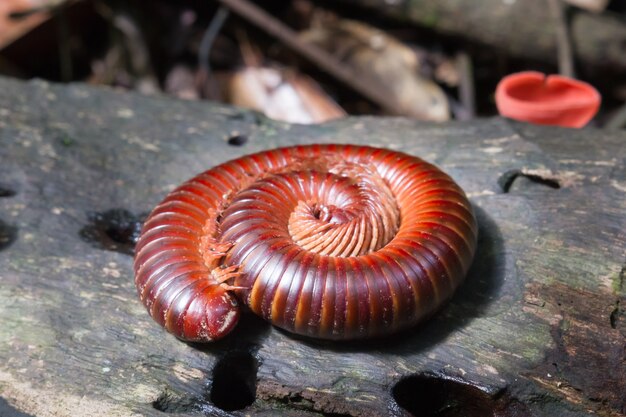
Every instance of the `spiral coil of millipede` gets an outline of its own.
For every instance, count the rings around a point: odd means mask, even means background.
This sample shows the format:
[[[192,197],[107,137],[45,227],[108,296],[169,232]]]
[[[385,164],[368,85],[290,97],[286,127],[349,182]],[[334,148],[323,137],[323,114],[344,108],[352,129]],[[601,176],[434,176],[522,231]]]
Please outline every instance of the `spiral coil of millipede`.
[[[389,334],[411,326],[430,315],[449,299],[468,271],[476,248],[477,224],[470,204],[461,188],[445,173],[419,158],[385,149],[350,145],[308,145],[269,150],[230,161],[200,174],[172,191],[152,212],[146,221],[136,248],[135,279],[140,298],[154,319],[177,337],[191,341],[209,341],[221,338],[233,329],[239,317],[242,302],[259,316],[288,331],[312,337],[330,339],[357,339]]]

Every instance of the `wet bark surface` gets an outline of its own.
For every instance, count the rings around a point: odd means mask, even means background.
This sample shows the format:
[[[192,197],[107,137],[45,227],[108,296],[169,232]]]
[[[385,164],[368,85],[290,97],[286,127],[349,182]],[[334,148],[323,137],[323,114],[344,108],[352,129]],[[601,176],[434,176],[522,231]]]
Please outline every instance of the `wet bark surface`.
[[[318,126],[296,126],[270,121],[256,114],[220,105],[127,94],[80,85],[61,86],[0,79],[0,370],[0,414],[22,416],[130,415],[445,416],[546,416],[621,415],[625,412],[626,256],[626,133],[534,127],[497,119],[437,125],[392,118],[353,118]],[[165,333],[149,316],[135,294],[132,270],[133,241],[144,217],[175,185],[225,160],[272,147],[315,142],[353,143],[387,147],[416,155],[433,162],[452,175],[467,192],[476,211],[480,229],[478,252],[468,277],[451,302],[425,324],[388,339],[334,344],[294,337],[247,313],[232,335],[212,345],[186,344]]]

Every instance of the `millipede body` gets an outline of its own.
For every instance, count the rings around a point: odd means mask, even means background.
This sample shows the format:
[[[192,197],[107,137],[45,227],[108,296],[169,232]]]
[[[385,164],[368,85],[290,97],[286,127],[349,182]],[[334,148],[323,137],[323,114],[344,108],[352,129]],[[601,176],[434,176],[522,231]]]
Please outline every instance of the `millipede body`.
[[[153,318],[177,337],[191,341],[210,341],[225,336],[236,325],[242,304],[274,325],[298,334],[324,339],[357,339],[390,334],[413,325],[432,313],[450,297],[462,281],[470,266],[476,248],[477,224],[470,204],[461,188],[446,174],[423,160],[403,153],[371,147],[348,145],[311,145],[282,148],[253,154],[221,164],[189,180],[170,193],[152,212],[146,221],[136,248],[134,268],[138,294]]]

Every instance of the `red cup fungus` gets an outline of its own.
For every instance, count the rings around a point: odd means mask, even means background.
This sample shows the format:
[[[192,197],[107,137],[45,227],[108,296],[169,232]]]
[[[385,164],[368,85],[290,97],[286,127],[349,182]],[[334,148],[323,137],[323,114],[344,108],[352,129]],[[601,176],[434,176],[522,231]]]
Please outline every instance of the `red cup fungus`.
[[[501,115],[510,118],[537,124],[579,128],[583,127],[592,119],[599,109],[601,97],[597,90],[588,84],[568,77],[557,75],[546,75],[539,72],[529,71],[517,73],[504,77],[498,84],[495,97],[498,110]]]

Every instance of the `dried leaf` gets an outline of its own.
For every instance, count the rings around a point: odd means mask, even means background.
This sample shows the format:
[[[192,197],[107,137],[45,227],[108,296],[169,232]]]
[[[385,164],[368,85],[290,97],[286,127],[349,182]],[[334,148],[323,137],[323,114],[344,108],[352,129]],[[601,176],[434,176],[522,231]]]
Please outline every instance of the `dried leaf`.
[[[5,47],[48,19],[50,17],[48,13],[25,13],[32,10],[36,10],[45,6],[47,2],[42,0],[0,0],[0,49]]]
[[[340,20],[333,24],[307,31],[302,34],[304,39],[317,45],[331,53],[341,61],[374,82],[379,82],[382,87],[387,89],[401,107],[411,109],[411,114],[416,114],[421,120],[444,121],[449,119],[449,107],[445,94],[437,84],[419,74],[420,63],[417,55],[413,50],[394,38],[379,30],[359,22],[347,20]]]
[[[599,13],[605,10],[609,3],[609,0],[564,0],[566,3],[592,12]]]
[[[271,68],[249,66],[232,74],[227,84],[226,98],[231,104],[260,111],[271,118],[292,123],[300,123],[304,124],[319,123],[343,117],[347,114],[329,97],[322,90],[312,79],[300,74],[291,74]]]

